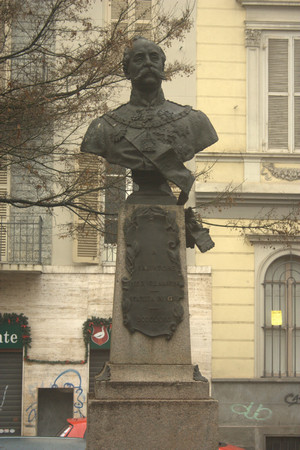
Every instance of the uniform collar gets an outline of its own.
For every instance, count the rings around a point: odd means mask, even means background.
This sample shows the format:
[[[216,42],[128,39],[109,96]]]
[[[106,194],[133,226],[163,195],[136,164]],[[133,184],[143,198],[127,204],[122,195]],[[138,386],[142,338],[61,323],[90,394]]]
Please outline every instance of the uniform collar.
[[[130,100],[130,104],[134,106],[150,107],[151,106],[158,106],[164,103],[165,99],[164,94],[161,88],[158,91],[157,95],[150,103],[141,95],[140,91],[137,90],[133,88],[131,92]]]

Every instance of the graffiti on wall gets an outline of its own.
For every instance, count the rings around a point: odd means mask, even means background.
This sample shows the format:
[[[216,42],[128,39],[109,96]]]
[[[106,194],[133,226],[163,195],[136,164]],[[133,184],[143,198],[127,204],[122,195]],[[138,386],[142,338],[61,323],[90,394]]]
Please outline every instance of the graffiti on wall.
[[[249,404],[235,404],[231,405],[231,411],[236,414],[244,416],[245,418],[249,420],[264,421],[269,419],[272,417],[272,413],[271,409],[264,407],[263,404],[259,404],[257,408],[253,401]]]
[[[34,402],[30,404],[26,410],[27,416],[27,424],[24,426],[28,427],[32,427],[36,426],[31,422],[35,422],[37,415],[37,402]]]
[[[56,388],[60,387],[69,388],[73,388],[75,396],[74,403],[74,416],[83,417],[82,410],[85,399],[83,392],[82,385],[82,381],[80,373],[74,369],[67,369],[59,374],[50,388]],[[75,374],[75,381],[73,383],[67,380],[71,373],[74,379]]]
[[[6,395],[8,389],[8,385],[6,385],[3,390],[3,393],[1,394],[0,401],[0,412],[3,408],[5,403]]]
[[[300,405],[300,394],[288,393],[284,398],[285,403],[287,403],[289,407],[295,405]]]
[[[83,392],[82,383],[82,379],[80,374],[77,370],[73,369],[67,369],[58,374],[52,383],[51,382],[49,388],[70,388],[74,389],[74,417],[84,417],[82,410],[85,400],[85,396]],[[26,409],[26,421],[25,426],[29,428],[36,426],[37,412],[37,407],[38,405],[36,399],[37,393],[37,389],[45,387],[43,381],[42,384],[35,384],[29,385],[28,390],[29,396],[31,397],[32,401]]]
[[[42,382],[42,383],[38,385],[34,384],[30,384],[28,387],[28,394],[32,401],[25,411],[27,416],[26,418],[26,422],[25,426],[28,428],[33,428],[35,427],[35,423],[37,416],[37,403],[36,398],[37,392],[37,388],[43,388],[44,386],[44,382]]]

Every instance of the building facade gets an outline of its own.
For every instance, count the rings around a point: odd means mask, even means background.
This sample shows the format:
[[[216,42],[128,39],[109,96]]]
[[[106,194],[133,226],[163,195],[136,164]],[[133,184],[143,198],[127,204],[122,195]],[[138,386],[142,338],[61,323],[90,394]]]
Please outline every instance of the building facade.
[[[66,417],[85,417],[88,392],[93,389],[93,379],[109,356],[109,341],[111,326],[116,247],[112,240],[96,235],[84,233],[76,240],[67,235],[64,225],[78,219],[61,207],[51,212],[36,208],[24,211],[6,206],[1,209],[1,250],[0,273],[1,286],[0,309],[0,435],[53,435],[64,425]],[[204,377],[211,378],[211,271],[209,266],[196,266],[193,250],[189,254],[188,272],[193,364],[198,364]],[[164,86],[165,97],[180,103],[196,106],[196,72],[186,80],[179,77]],[[30,180],[22,171],[4,170],[0,172],[0,189],[18,196],[27,189],[30,196]],[[194,27],[185,42],[178,43],[166,51],[168,60],[181,59],[195,66],[196,58],[196,31]],[[119,2],[97,2],[91,16],[100,23],[115,21]],[[116,101],[120,103],[128,101],[129,89],[124,89]],[[137,3],[147,7],[152,2],[144,0]],[[167,8],[172,6],[172,2],[165,2]]]
[[[164,86],[165,98],[203,110],[210,118],[219,135],[219,142],[196,157],[189,167],[198,174],[191,200],[196,205],[216,244],[214,249],[205,254],[187,250],[192,354],[193,363],[198,364],[203,375],[212,380],[212,395],[219,401],[220,419],[220,440],[242,446],[250,450],[269,450],[274,445],[291,446],[299,442],[300,311],[299,298],[299,276],[300,254],[299,237],[293,233],[287,239],[265,228],[263,233],[254,227],[259,223],[269,224],[296,215],[299,203],[300,163],[299,111],[300,85],[300,6],[298,0],[198,0],[194,14],[195,26],[186,39],[166,51],[168,60],[181,59],[196,66],[196,72],[187,79],[178,77]],[[68,416],[85,417],[87,394],[93,387],[93,378],[109,354],[110,319],[112,310],[116,247],[112,239],[84,234],[77,240],[62,236],[63,225],[76,219],[67,211],[60,208],[52,214],[38,209],[22,215],[13,208],[1,206],[0,316],[0,366],[7,369],[0,372],[0,434],[52,434]],[[0,191],[17,193],[31,186],[23,173],[0,170]],[[92,10],[94,20],[114,22],[117,12],[116,3],[103,1]],[[117,99],[120,104],[127,101],[129,91],[126,87]],[[59,421],[49,428],[49,418],[54,410]]]
[[[213,0],[209,3],[199,0],[197,28],[197,107],[205,111],[211,119],[219,135],[219,142],[209,150],[197,156],[196,161],[199,177],[196,186],[196,203],[205,223],[211,223],[210,230],[216,245],[208,254],[196,256],[197,265],[210,265],[212,272],[213,335],[212,350],[212,395],[219,400],[220,439],[249,449],[298,448],[300,439],[299,427],[300,323],[300,294],[299,290],[300,247],[297,232],[286,238],[267,226],[277,222],[282,226],[284,218],[299,218],[300,152],[299,130],[300,30],[300,5],[298,1]],[[263,223],[266,227],[261,230],[254,227]]]

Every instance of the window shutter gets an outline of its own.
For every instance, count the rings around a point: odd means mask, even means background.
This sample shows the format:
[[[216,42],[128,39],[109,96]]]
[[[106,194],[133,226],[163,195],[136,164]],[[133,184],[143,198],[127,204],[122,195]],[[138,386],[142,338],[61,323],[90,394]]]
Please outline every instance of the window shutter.
[[[8,205],[4,203],[0,203],[0,261],[6,260],[7,246],[7,224],[6,226],[8,211]],[[6,158],[2,157],[0,160],[0,197],[2,198],[7,196],[8,190],[8,171],[6,162]]]
[[[97,229],[97,218],[88,212],[80,211],[79,216],[75,215],[75,220],[77,227],[77,233],[73,249],[73,259],[75,262],[90,263],[97,263],[99,260],[99,233]],[[100,182],[100,168],[98,158],[92,155],[78,154],[77,163],[79,175],[79,188],[86,190],[98,187]],[[78,202],[82,202],[83,205],[88,206],[92,209],[99,211],[100,207],[100,191],[85,193]]]
[[[295,118],[295,133],[294,137],[295,143],[295,148],[300,150],[300,39],[296,39],[294,42],[294,79],[295,99],[294,108],[295,108],[294,112]]]
[[[271,149],[288,149],[288,39],[269,39],[268,68],[268,147]]]

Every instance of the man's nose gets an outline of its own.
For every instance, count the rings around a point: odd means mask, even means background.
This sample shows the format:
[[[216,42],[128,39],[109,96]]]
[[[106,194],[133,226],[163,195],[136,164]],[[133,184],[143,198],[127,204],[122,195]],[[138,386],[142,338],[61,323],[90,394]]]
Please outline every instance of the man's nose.
[[[148,65],[152,65],[152,63],[151,59],[149,55],[145,55],[145,62],[144,60],[145,65],[150,66]]]

